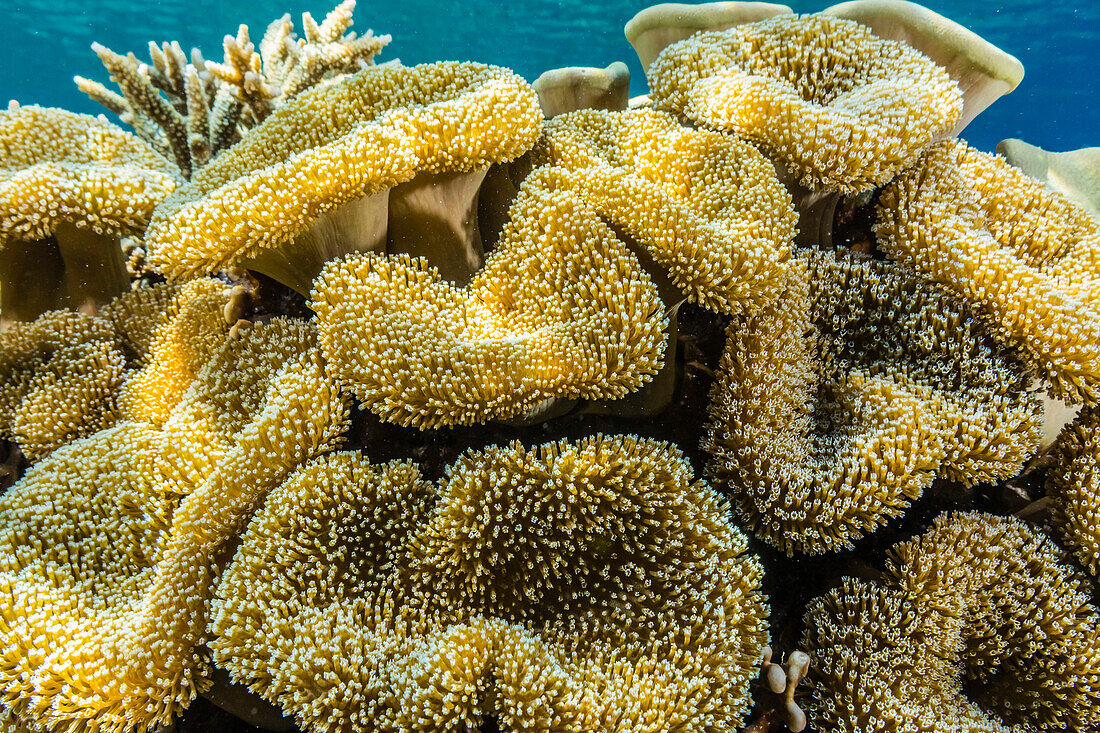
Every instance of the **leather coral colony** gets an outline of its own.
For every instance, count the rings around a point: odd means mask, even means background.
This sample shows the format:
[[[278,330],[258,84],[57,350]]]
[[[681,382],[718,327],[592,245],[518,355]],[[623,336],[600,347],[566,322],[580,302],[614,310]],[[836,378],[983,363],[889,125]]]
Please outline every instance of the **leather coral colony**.
[[[627,26],[647,70],[653,97],[628,102],[624,66],[550,73],[534,86],[504,68],[469,62],[372,64],[389,37],[351,33],[352,0],[317,21],[276,20],[255,48],[243,26],[215,64],[174,44],[150,47],[150,64],[97,47],[122,94],[83,79],[79,86],[134,128],[141,140],[99,119],[28,106],[0,113],[0,474],[15,482],[0,498],[0,725],[44,731],[157,731],[186,716],[285,716],[306,731],[693,731],[764,730],[785,715],[793,729],[1094,730],[1100,717],[1094,588],[1072,563],[1096,572],[1096,441],[1097,223],[1070,199],[950,137],[1022,75],[1018,62],[945,18],[902,0],[857,0],[808,17],[761,3],[652,7]],[[1024,520],[976,512],[928,519],[959,498],[1004,515],[1041,495],[1068,556]],[[1041,389],[1087,404],[1048,453],[1033,461],[1045,431]],[[866,223],[854,252],[828,238],[840,197]],[[125,272],[119,235],[149,254],[142,275]],[[76,263],[94,264],[92,278],[72,278]],[[832,553],[822,562],[779,556]],[[876,551],[895,545],[883,571]]]

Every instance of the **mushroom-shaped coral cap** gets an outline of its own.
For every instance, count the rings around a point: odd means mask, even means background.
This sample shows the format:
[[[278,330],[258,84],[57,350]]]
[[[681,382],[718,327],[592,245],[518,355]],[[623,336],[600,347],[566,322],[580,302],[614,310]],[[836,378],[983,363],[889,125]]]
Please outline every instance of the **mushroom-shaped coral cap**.
[[[1067,565],[1063,553],[1040,532],[1017,519],[975,513],[941,516],[926,534],[893,548],[884,577],[875,583],[846,578],[842,586],[812,603],[806,615],[807,630],[803,643],[812,659],[807,679],[812,691],[808,712],[818,729],[848,733],[868,733],[881,730],[1008,733],[1023,730],[1047,732],[1100,730],[1100,619],[1089,598],[1088,580]]]
[[[1074,421],[1065,427],[1052,446],[1052,462],[1047,475],[1047,491],[1052,500],[1052,522],[1065,545],[1070,548],[1092,577],[1100,582],[1100,407],[1091,405],[1084,408]]]
[[[668,308],[687,298],[719,312],[752,312],[777,296],[780,265],[788,258],[794,238],[796,219],[790,196],[777,177],[773,165],[751,145],[718,132],[685,128],[669,115],[646,108],[623,112],[581,111],[550,120],[530,159],[535,163],[553,167],[532,172],[527,185],[567,192],[608,222],[628,245],[643,250],[662,270],[653,275],[658,284],[670,278],[676,287],[660,292]]]
[[[876,211],[875,233],[880,247],[891,257],[914,268],[930,280],[944,284],[975,305],[991,323],[999,339],[1021,351],[1028,364],[1058,397],[1095,398],[1100,392],[1100,221],[1060,194],[1034,180],[1000,158],[974,150],[961,141],[944,141],[933,146],[912,169],[905,172],[882,191]]]
[[[41,729],[76,729],[92,720],[100,731],[148,730],[169,719],[172,695],[134,683],[132,620],[154,578],[174,509],[187,486],[172,481],[165,471],[169,455],[167,438],[148,425],[124,423],[60,449],[34,467],[0,499],[0,584],[6,600],[0,607],[0,642],[5,650],[0,675],[5,691],[5,702],[20,720]],[[184,695],[194,695],[193,686]]]
[[[844,259],[819,251],[792,260],[786,295],[750,321],[731,324],[709,410],[711,424],[702,446],[712,456],[707,468],[718,486],[729,492],[741,516],[759,536],[787,552],[821,552],[850,547],[852,542],[898,515],[939,475],[968,484],[1012,477],[1039,443],[1042,427],[1040,402],[1028,392],[1023,370],[977,327],[961,301],[886,262]]]
[[[321,344],[330,370],[367,407],[388,421],[425,428],[514,417],[554,398],[615,399],[651,380],[661,366],[667,321],[657,290],[635,257],[596,214],[579,206],[569,191],[547,192],[525,185],[496,251],[466,288],[455,288],[422,260],[356,255],[327,265],[316,280],[310,307],[316,312]]]
[[[823,15],[779,17],[718,32],[701,33],[665,49],[649,70],[651,95],[655,103],[707,126],[734,133],[758,144],[781,161],[807,188],[855,193],[882,184],[915,160],[927,143],[954,128],[962,109],[961,92],[949,75],[929,58],[902,42],[879,39],[868,28],[856,22]]]
[[[956,135],[981,112],[997,99],[1015,89],[1024,77],[1024,68],[1020,61],[959,24],[919,4],[905,0],[853,0],[826,8],[822,14],[856,21],[868,27],[880,38],[905,42],[927,56],[944,69],[958,84],[963,93],[963,110],[950,135]]]
[[[308,731],[368,731],[471,730],[491,718],[504,730],[575,731],[669,730],[714,731],[737,725],[748,706],[748,688],[765,641],[765,608],[760,593],[761,567],[745,550],[745,538],[728,523],[718,495],[693,478],[684,457],[670,445],[632,437],[599,437],[526,449],[517,444],[468,453],[451,466],[437,491],[407,462],[373,467],[360,455],[335,453],[303,467],[272,493],[251,524],[217,591],[212,645],[217,661],[264,696],[281,704]]]
[[[561,114],[584,109],[625,110],[628,104],[630,75],[627,66],[622,62],[615,62],[603,69],[588,67],[567,67],[544,72],[531,84],[538,96],[539,103],[545,117],[551,118]]]
[[[505,69],[473,63],[441,62],[413,67],[373,66],[341,81],[305,92],[286,103],[233,147],[214,160],[158,209],[147,236],[154,264],[171,279],[216,270],[231,264],[242,264],[264,272],[304,293],[324,262],[353,251],[381,251],[386,248],[388,189],[422,175],[473,173],[526,152],[537,136],[542,116],[530,85]],[[429,251],[432,241],[414,243]]]
[[[58,109],[33,106],[14,106],[0,113],[0,270],[3,320],[31,320],[49,308],[100,306],[129,287],[118,238],[143,232],[155,206],[173,190],[177,181],[173,166],[137,138],[102,119]]]
[[[1051,152],[1017,139],[1005,139],[998,144],[996,151],[1010,163],[1031,177],[1041,181],[1087,210],[1094,217],[1100,220],[1100,147],[1085,148],[1061,153]]]
[[[700,31],[716,31],[793,12],[789,6],[764,2],[725,1],[697,4],[667,3],[656,4],[639,11],[624,27],[625,36],[634,48],[645,72],[666,46],[683,40]]]

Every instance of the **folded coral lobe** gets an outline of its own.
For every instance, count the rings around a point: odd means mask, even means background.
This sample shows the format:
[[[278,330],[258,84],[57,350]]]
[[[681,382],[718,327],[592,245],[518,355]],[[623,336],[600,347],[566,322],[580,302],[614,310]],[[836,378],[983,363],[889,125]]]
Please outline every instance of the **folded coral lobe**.
[[[215,600],[215,656],[236,676],[313,731],[458,731],[496,724],[503,730],[615,732],[625,730],[721,731],[739,723],[748,706],[748,688],[766,636],[760,565],[728,520],[719,497],[703,483],[693,481],[690,467],[674,446],[631,436],[599,436],[573,443],[565,441],[528,449],[517,444],[467,452],[435,488],[408,461],[373,466],[359,454],[335,453],[304,466],[273,492],[251,523]]]
[[[974,322],[963,302],[888,263],[811,251],[791,260],[785,296],[751,319],[731,324],[709,410],[710,422],[702,447],[712,455],[707,469],[718,485],[729,492],[742,517],[759,536],[789,553],[839,550],[901,513],[938,475],[969,484],[1012,477],[1037,447],[1041,434],[1041,406],[1028,391],[1022,366],[1006,355]]]
[[[674,286],[660,293],[668,308],[686,298],[719,312],[738,313],[755,311],[778,295],[779,267],[788,259],[797,221],[790,196],[778,179],[773,164],[749,143],[714,131],[684,127],[671,115],[650,109],[636,109],[620,113],[586,110],[563,115],[547,123],[540,141],[531,154],[532,161],[545,167],[532,173],[528,184],[566,191],[610,224],[628,245],[649,255],[660,269],[656,280],[671,279]]]
[[[822,730],[864,733],[881,730],[1039,732],[1100,730],[1100,616],[1091,600],[1087,579],[1069,565],[1061,551],[1037,529],[1017,519],[974,512],[940,516],[926,533],[894,547],[884,574],[874,583],[846,577],[842,586],[811,603],[805,618],[807,629],[803,643],[811,655],[809,712]]]
[[[60,449],[34,467],[0,499],[0,588],[7,600],[0,608],[0,681],[5,691],[4,702],[21,722],[49,729],[77,729],[91,718],[99,730],[144,730],[169,723],[181,700],[190,701],[195,694],[194,662],[190,658],[159,676],[137,662],[145,640],[135,633],[134,618],[155,578],[174,511],[187,486],[168,477],[169,438],[144,423],[123,423]]]
[[[171,278],[185,277],[243,263],[264,270],[304,293],[323,262],[345,252],[385,249],[387,205],[384,199],[348,232],[325,242],[326,232],[311,231],[323,215],[337,212],[341,206],[382,193],[421,174],[468,173],[519,156],[533,144],[542,121],[536,95],[523,79],[502,68],[473,63],[441,62],[413,67],[373,66],[336,83],[308,90],[288,101],[231,148],[217,157],[156,212],[148,237],[155,265]],[[280,248],[296,244],[299,249],[279,254]]]
[[[647,71],[655,103],[706,126],[737,134],[760,145],[791,169],[807,188],[853,193],[883,184],[916,158],[929,142],[952,129],[962,110],[962,93],[946,71],[918,51],[902,42],[880,39],[858,22],[821,15],[782,16],[721,31],[700,33],[666,48]]]
[[[425,428],[482,422],[519,415],[552,398],[617,398],[651,380],[662,364],[666,320],[656,288],[634,256],[596,215],[577,205],[568,193],[539,194],[518,201],[501,243],[467,288],[457,288],[421,259],[356,255],[328,264],[315,281],[311,307],[316,312],[321,346],[333,374],[367,407],[388,421]]]
[[[891,257],[907,264],[929,280],[942,283],[975,306],[999,339],[1020,352],[1031,369],[1057,397],[1094,401],[1100,392],[1100,222],[1074,202],[996,157],[976,150],[959,141],[945,141],[932,146],[913,167],[897,177],[883,191],[876,210],[875,233],[880,247]]]

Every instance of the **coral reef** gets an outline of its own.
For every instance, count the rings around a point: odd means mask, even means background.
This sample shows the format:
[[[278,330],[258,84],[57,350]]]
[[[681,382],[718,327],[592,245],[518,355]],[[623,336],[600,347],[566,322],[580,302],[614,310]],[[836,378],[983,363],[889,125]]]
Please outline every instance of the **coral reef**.
[[[879,245],[888,255],[911,266],[931,280],[945,284],[984,313],[1000,339],[1018,349],[1055,396],[1096,400],[1100,375],[1100,222],[1074,203],[996,157],[973,149],[960,141],[946,141],[932,146],[915,166],[892,181],[879,198],[875,231]]]
[[[238,263],[270,275],[304,294],[324,263],[346,253],[361,251],[413,252],[451,264],[467,275],[480,264],[480,246],[474,237],[432,226],[433,211],[417,211],[415,184],[402,192],[395,188],[421,175],[476,174],[496,162],[507,161],[525,152],[537,137],[541,118],[536,96],[527,83],[509,71],[481,64],[440,62],[413,67],[377,66],[298,96],[282,106],[238,144],[211,163],[158,209],[146,235],[154,265],[172,279],[207,273]],[[398,224],[411,219],[412,232]]]
[[[627,437],[596,436],[576,443],[565,442],[527,449],[516,444],[463,454],[436,489],[407,461],[374,466],[358,454],[336,453],[303,467],[273,492],[252,522],[219,588],[215,614],[214,657],[268,698],[280,702],[307,729],[329,731],[472,729],[490,715],[506,730],[605,731],[636,727],[704,731],[736,723],[747,708],[746,688],[762,649],[765,609],[759,591],[761,566],[745,553],[745,539],[728,524],[716,493],[693,479],[681,454],[669,445]]]
[[[942,516],[926,534],[893,548],[884,576],[876,583],[847,578],[842,586],[809,605],[805,643],[812,658],[808,679],[813,692],[808,710],[820,730],[861,732],[886,729],[948,731],[976,730],[1097,731],[1100,707],[1100,621],[1086,580],[1065,563],[1065,558],[1049,539],[1020,520],[976,513]]]
[[[297,38],[288,14],[270,23],[256,52],[246,25],[240,25],[236,36],[225,36],[223,63],[206,61],[198,49],[191,50],[190,62],[178,43],[149,44],[150,63],[140,63],[133,54],[123,56],[97,43],[92,47],[123,94],[114,92],[101,83],[78,76],[73,78],[79,89],[132,127],[135,133],[165,157],[175,161],[183,178],[189,179],[219,153],[236,143],[243,132],[261,123],[276,108],[299,93],[326,80],[334,80],[373,63],[373,57],[391,40],[388,35],[376,36],[370,31],[359,37],[349,32],[356,0],[342,0],[319,25],[307,11],[302,17],[305,39]]]
[[[804,187],[853,193],[886,183],[900,170],[913,162],[927,143],[953,128],[962,111],[962,94],[947,72],[922,54],[902,42],[880,39],[859,22],[822,15],[804,16],[785,15],[723,31],[700,33],[666,48],[647,71],[653,101],[700,124],[731,132],[757,143],[791,169]]]
[[[150,730],[171,722],[208,683],[208,655],[199,647],[206,635],[206,608],[225,548],[268,490],[279,483],[297,464],[335,447],[346,420],[346,407],[321,369],[309,325],[281,319],[247,328],[217,349],[162,428],[142,423],[125,423],[77,442],[45,460],[0,501],[0,555],[9,563],[7,585],[22,601],[2,607],[4,648],[13,651],[12,663],[0,667],[0,680],[21,690],[16,717],[38,726],[66,726],[91,717],[105,730]],[[50,540],[37,544],[39,538],[79,538],[81,544]],[[95,494],[90,510],[82,497]],[[99,523],[97,514],[119,518]],[[69,484],[79,481],[80,491],[73,493]],[[87,655],[84,650],[94,647],[103,653]],[[55,622],[64,632],[47,632]]]
[[[791,261],[785,294],[756,318],[731,324],[709,410],[710,420],[703,447],[710,455],[709,474],[732,498],[742,518],[758,535],[786,552],[820,552],[850,547],[853,541],[898,515],[939,475],[967,484],[1013,477],[1038,445],[1042,428],[1040,402],[1027,392],[1023,370],[974,325],[963,303],[891,264],[811,251]]]
[[[31,320],[53,308],[94,309],[130,287],[120,244],[121,236],[142,233],[155,207],[175,188],[178,179],[170,164],[141,141],[104,120],[59,109],[13,105],[0,114],[0,316],[4,322]]]
[[[0,115],[0,729],[16,731],[147,733],[253,730],[348,731],[677,731],[762,733],[900,730],[1100,731],[1100,618],[1097,614],[1100,424],[1100,243],[1094,149],[1055,154],[1006,140],[1011,165],[950,138],[1023,76],[1019,61],[952,21],[906,0],[854,0],[806,17],[769,3],[663,4],[642,10],[624,29],[645,67],[653,95],[629,100],[626,66],[554,68],[530,83],[507,69],[474,62],[373,63],[390,37],[350,32],[355,0],[344,0],[321,20],[278,18],[255,45],[246,26],[226,38],[221,62],[173,43],[150,44],[148,62],[93,46],[120,91],[78,77],[78,86],[133,128],[136,137],[99,118],[14,103]],[[1053,528],[1066,554],[1027,521]]]

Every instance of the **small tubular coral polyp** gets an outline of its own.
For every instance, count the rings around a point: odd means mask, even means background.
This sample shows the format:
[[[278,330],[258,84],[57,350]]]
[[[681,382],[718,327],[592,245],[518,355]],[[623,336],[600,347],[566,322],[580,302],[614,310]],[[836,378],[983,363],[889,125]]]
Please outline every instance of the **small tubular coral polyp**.
[[[664,50],[647,72],[655,102],[700,124],[732,133],[758,144],[782,161],[807,188],[853,193],[886,183],[900,170],[913,162],[925,146],[954,126],[962,110],[962,93],[946,71],[904,42],[880,39],[858,22],[822,15],[785,15],[720,31],[699,33]]]

